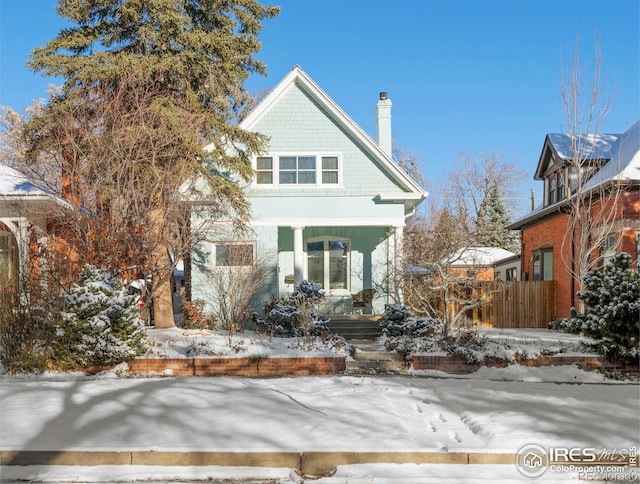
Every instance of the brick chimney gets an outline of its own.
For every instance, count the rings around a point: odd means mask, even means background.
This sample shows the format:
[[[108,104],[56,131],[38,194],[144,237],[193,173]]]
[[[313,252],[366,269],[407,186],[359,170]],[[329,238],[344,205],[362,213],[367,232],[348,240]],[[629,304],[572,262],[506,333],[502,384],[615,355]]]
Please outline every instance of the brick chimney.
[[[376,105],[377,131],[377,142],[381,149],[391,157],[392,155],[392,145],[391,122],[391,112],[392,102],[387,97],[387,92],[380,92],[379,100]]]

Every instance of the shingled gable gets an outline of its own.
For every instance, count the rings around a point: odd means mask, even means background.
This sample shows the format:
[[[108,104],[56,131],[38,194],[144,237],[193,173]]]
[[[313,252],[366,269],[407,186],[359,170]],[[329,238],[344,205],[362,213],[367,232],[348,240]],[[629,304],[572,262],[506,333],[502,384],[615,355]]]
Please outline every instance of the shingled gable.
[[[386,154],[374,140],[345,113],[299,66],[295,66],[281,82],[272,90],[264,98],[240,124],[241,128],[251,131],[263,115],[269,111],[290,88],[296,85],[302,89],[346,132],[373,158],[377,161],[382,168],[402,189],[405,193],[399,194],[379,193],[375,199],[383,202],[396,201],[404,201],[405,211],[408,215],[429,195],[397,165],[390,156]]]

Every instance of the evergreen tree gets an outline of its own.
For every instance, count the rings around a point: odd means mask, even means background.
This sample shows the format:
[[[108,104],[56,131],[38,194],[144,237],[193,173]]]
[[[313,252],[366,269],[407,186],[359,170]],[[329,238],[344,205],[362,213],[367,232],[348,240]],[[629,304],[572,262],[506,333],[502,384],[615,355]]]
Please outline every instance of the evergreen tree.
[[[478,245],[489,247],[498,247],[515,252],[519,252],[518,240],[515,232],[505,228],[511,223],[510,217],[499,190],[498,186],[493,186],[486,197],[482,201],[480,206],[476,228],[476,237]]]
[[[28,156],[34,163],[46,154],[56,166],[49,172],[60,173],[59,187],[70,201],[83,209],[84,218],[62,217],[59,223],[68,225],[67,234],[81,259],[104,267],[116,264],[141,266],[157,271],[154,292],[165,294],[163,310],[156,309],[156,326],[173,326],[168,280],[167,253],[188,253],[188,217],[179,207],[181,184],[196,172],[206,181],[218,215],[244,222],[248,217],[248,204],[236,181],[252,177],[250,155],[264,147],[265,137],[239,129],[238,122],[252,104],[243,84],[251,73],[265,74],[265,65],[254,57],[261,45],[257,38],[264,19],[273,18],[279,9],[262,5],[256,0],[200,1],[196,0],[59,0],[57,13],[72,24],[44,46],[33,51],[29,66],[35,71],[64,79],[61,89],[53,94],[41,112],[31,117],[25,129]]]
[[[54,360],[64,368],[84,368],[97,365],[111,365],[129,360],[145,352],[145,332],[135,300],[135,296],[129,295],[122,282],[103,270],[90,266],[86,266],[81,270],[79,283],[64,295],[66,309],[62,314],[63,323],[58,327],[53,347],[54,351]]]
[[[600,353],[613,360],[621,360],[637,364],[640,357],[640,274],[631,268],[631,257],[625,253],[620,253],[602,268],[590,272],[585,281],[585,290],[578,292],[579,299],[585,303],[586,309],[583,314],[572,308],[572,318],[562,323],[568,331],[583,333],[598,340],[596,348]]]

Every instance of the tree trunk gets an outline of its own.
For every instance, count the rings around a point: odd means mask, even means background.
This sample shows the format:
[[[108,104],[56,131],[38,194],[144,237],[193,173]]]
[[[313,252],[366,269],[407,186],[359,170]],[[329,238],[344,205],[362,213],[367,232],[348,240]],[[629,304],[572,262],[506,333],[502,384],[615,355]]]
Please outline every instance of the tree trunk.
[[[176,327],[173,312],[173,306],[171,286],[171,278],[160,278],[160,280],[157,287],[155,287],[153,292],[154,324],[155,328],[172,328]]]

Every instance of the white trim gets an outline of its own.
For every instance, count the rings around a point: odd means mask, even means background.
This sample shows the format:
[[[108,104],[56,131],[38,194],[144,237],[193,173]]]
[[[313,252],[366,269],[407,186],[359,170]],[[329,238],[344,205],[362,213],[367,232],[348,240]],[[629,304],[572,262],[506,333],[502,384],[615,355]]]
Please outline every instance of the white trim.
[[[393,226],[404,226],[405,222],[396,218],[383,219],[379,218],[366,219],[360,218],[347,219],[327,218],[306,218],[302,219],[298,218],[295,219],[281,218],[274,217],[274,218],[255,220],[250,221],[248,225],[257,226],[303,226],[307,228],[312,227],[373,227],[382,226],[386,227]]]
[[[254,240],[220,240],[218,241],[211,242],[211,267],[220,270],[230,270],[240,268],[252,267],[256,264],[257,258],[257,242]],[[217,255],[216,246],[237,246],[239,245],[248,245],[252,246],[252,264],[248,265],[235,266],[231,265],[217,265]]]
[[[407,192],[399,194],[400,193],[380,193],[373,198],[380,201],[393,201],[414,200],[422,200],[422,195],[418,193],[412,193],[414,192],[406,193]]]
[[[337,189],[344,188],[343,181],[343,156],[341,152],[327,151],[329,152],[315,151],[276,151],[252,156],[252,167],[257,174],[257,158],[272,158],[272,168],[273,182],[269,184],[258,184],[256,175],[250,184],[251,188],[259,191],[272,189],[285,190],[316,189]],[[316,169],[315,167],[316,183],[297,184],[283,184],[279,182],[279,158],[288,156],[312,156],[316,158]],[[322,157],[338,157],[338,184],[322,183]]]
[[[308,278],[308,243],[323,242],[323,273],[324,279],[322,288],[326,295],[341,295],[350,294],[351,280],[351,259],[352,243],[351,239],[344,237],[338,237],[328,235],[324,236],[319,236],[306,239],[303,242],[305,258],[305,277]],[[346,242],[348,248],[347,253],[346,284],[346,288],[338,289],[330,289],[330,281],[331,277],[330,268],[330,253],[331,249],[329,245],[330,241],[335,241]]]
[[[367,151],[378,161],[386,172],[397,182],[409,192],[418,197],[410,196],[402,200],[409,200],[419,202],[411,205],[416,205],[427,196],[426,192],[397,165],[390,156],[341,109],[299,66],[295,66],[289,73],[253,110],[238,126],[249,132],[259,120],[277,101],[282,95],[295,85],[302,87],[343,128]]]

